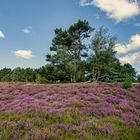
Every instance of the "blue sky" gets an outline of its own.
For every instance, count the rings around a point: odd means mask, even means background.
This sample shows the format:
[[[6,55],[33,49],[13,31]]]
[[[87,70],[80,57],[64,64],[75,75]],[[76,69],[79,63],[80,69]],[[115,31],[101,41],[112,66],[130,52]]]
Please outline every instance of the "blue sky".
[[[45,59],[45,55],[49,52],[49,48],[52,40],[54,36],[54,29],[61,27],[65,29],[69,27],[73,23],[78,21],[78,19],[90,21],[89,22],[91,26],[97,28],[102,25],[108,28],[110,33],[118,36],[118,41],[115,48],[118,52],[118,56],[121,62],[124,63],[128,62],[132,64],[136,69],[136,70],[140,71],[140,6],[139,1],[135,1],[135,2],[127,0],[77,0],[0,0],[0,68],[8,67],[13,68],[20,66],[21,67],[31,67],[35,68],[46,64]]]

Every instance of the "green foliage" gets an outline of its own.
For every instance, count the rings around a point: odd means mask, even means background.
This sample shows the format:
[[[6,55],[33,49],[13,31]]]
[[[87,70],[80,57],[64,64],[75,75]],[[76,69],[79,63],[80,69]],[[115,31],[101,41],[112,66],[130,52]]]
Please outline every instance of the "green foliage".
[[[0,70],[0,81],[4,81],[7,80],[10,81],[10,73],[11,73],[11,69],[8,68],[4,68]],[[7,75],[7,76],[6,75]],[[6,76],[6,77],[5,76]],[[5,78],[4,78],[5,77]]]
[[[26,68],[25,70],[24,68],[24,72],[25,82],[35,82],[36,74],[34,70],[30,68]]]
[[[43,77],[39,74],[37,74],[36,79],[36,83],[40,84],[44,84],[48,82],[48,80],[44,77]]]
[[[114,51],[114,47],[116,43],[116,37],[109,34],[108,29],[101,27],[97,30],[95,32],[91,41],[89,45],[84,42],[88,41],[91,34],[94,29],[92,28],[86,20],[79,20],[67,29],[63,30],[62,28],[57,28],[54,30],[55,36],[52,41],[52,44],[50,48],[51,53],[46,55],[46,60],[48,63],[44,66],[37,69],[26,68],[26,69],[18,67],[12,70],[8,68],[0,69],[0,82],[26,82],[49,83],[54,83],[59,82],[63,83],[68,82],[82,82],[89,81],[100,82],[122,82],[125,78],[126,75],[130,75],[132,77],[132,81],[136,81],[136,78],[140,83],[140,75],[136,76],[137,73],[131,64],[126,64],[122,65],[116,57],[116,51]]]
[[[120,130],[122,129],[118,130],[118,131],[116,135],[116,140],[139,140],[140,136],[140,129],[136,127],[132,128],[128,128],[124,129]]]
[[[108,30],[106,28],[102,27],[97,30],[92,40],[91,53],[88,59],[88,61],[90,68],[89,68],[92,73],[92,77],[94,81],[105,81],[108,77],[109,73],[111,73],[111,71],[114,71],[117,60],[115,56],[116,52],[114,50],[115,43],[116,39],[113,35],[113,37],[108,34]]]
[[[12,81],[11,76],[11,74],[9,73],[7,74],[1,78],[1,82],[11,82]]]
[[[110,139],[119,140],[139,140],[140,134],[140,128],[138,127],[129,126],[129,127],[118,117],[112,116],[105,118],[98,118],[90,117],[85,114],[82,113],[75,109],[73,110],[68,110],[60,113],[54,114],[49,114],[44,110],[36,110],[36,109],[31,111],[27,111],[24,113],[17,114],[19,113],[1,112],[0,115],[0,139],[4,140],[15,139],[26,139],[47,140],[45,139],[58,140],[66,139],[75,140],[112,140]],[[82,127],[81,123],[82,121],[84,125]],[[106,125],[112,127],[105,127]],[[108,131],[110,131],[113,133],[108,133]]]
[[[63,66],[63,70],[66,71],[67,75],[69,75],[69,79],[73,82],[81,81],[83,77],[84,73],[82,68],[81,65],[82,61],[81,59],[85,57],[87,57],[87,47],[84,43],[84,40],[90,37],[90,33],[91,33],[93,29],[90,27],[88,22],[79,20],[78,22],[72,25],[66,30],[59,29],[55,29],[55,36],[53,40],[52,41],[52,45],[49,50],[53,52],[52,55],[47,55],[47,61],[51,62],[52,64],[57,65]],[[62,70],[61,68],[60,66],[60,70]]]
[[[112,125],[113,128],[118,129],[123,129],[125,124],[124,123],[120,118],[115,116],[110,116],[112,117],[108,117],[98,120],[97,123],[99,126],[104,126],[102,125],[108,124]]]
[[[11,78],[13,82],[24,82],[24,78],[25,78],[24,76],[24,72],[22,68],[18,67],[16,68],[12,71]]]
[[[138,82],[140,82],[140,74],[138,74],[137,79]]]
[[[39,69],[38,68],[37,74],[38,72],[41,76],[42,77],[46,77],[49,83],[54,83],[58,81],[65,82],[70,81],[69,77],[64,70],[62,65],[56,66],[58,65],[48,64],[44,66]]]
[[[128,88],[132,88],[133,84],[132,83],[132,77],[128,75],[127,75],[123,83],[123,88],[128,89]]]
[[[135,70],[132,66],[133,65],[126,63],[128,64],[123,64],[125,65],[121,66],[120,70],[123,78],[125,78],[127,74],[128,75],[129,75],[130,78],[131,76],[131,80],[134,81],[136,77],[137,72]]]

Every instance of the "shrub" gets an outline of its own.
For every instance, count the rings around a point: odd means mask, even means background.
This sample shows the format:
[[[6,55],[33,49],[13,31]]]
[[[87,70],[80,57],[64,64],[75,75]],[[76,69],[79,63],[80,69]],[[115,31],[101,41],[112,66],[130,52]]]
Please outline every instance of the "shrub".
[[[1,80],[3,82],[11,82],[11,75],[10,74],[6,74]]]
[[[128,89],[128,88],[132,88],[133,84],[132,83],[132,78],[130,76],[126,76],[126,77],[123,83],[123,88]]]
[[[48,80],[46,78],[39,75],[37,75],[36,78],[36,83],[40,84],[44,84],[48,82]]]

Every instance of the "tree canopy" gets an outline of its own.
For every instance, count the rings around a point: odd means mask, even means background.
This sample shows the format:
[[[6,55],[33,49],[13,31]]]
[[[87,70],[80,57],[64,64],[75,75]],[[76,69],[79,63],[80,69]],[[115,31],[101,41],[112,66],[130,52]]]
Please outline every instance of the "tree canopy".
[[[100,27],[100,28],[95,30],[86,20],[82,21],[83,20],[78,20],[78,21],[66,29],[58,28],[54,30],[55,35],[53,39],[52,38],[52,43],[50,47],[50,53],[46,55],[47,64],[38,69],[26,68],[21,68],[19,67],[12,70],[8,68],[4,68],[0,70],[0,81],[3,82],[5,81],[10,82],[29,82],[44,83],[67,82],[77,82],[91,81],[114,82],[121,82],[129,76],[134,81],[140,81],[140,77],[132,66],[131,64],[121,64],[119,60],[116,56],[117,53],[114,48],[117,40],[118,39],[110,34],[108,29],[104,27]],[[88,46],[87,42],[90,42]]]

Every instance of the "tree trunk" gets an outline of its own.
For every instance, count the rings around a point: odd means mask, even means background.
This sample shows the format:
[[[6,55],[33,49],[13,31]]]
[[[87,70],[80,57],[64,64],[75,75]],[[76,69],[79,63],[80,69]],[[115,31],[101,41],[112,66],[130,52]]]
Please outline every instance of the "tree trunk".
[[[76,80],[76,75],[74,73],[73,77],[73,81],[75,84]]]

